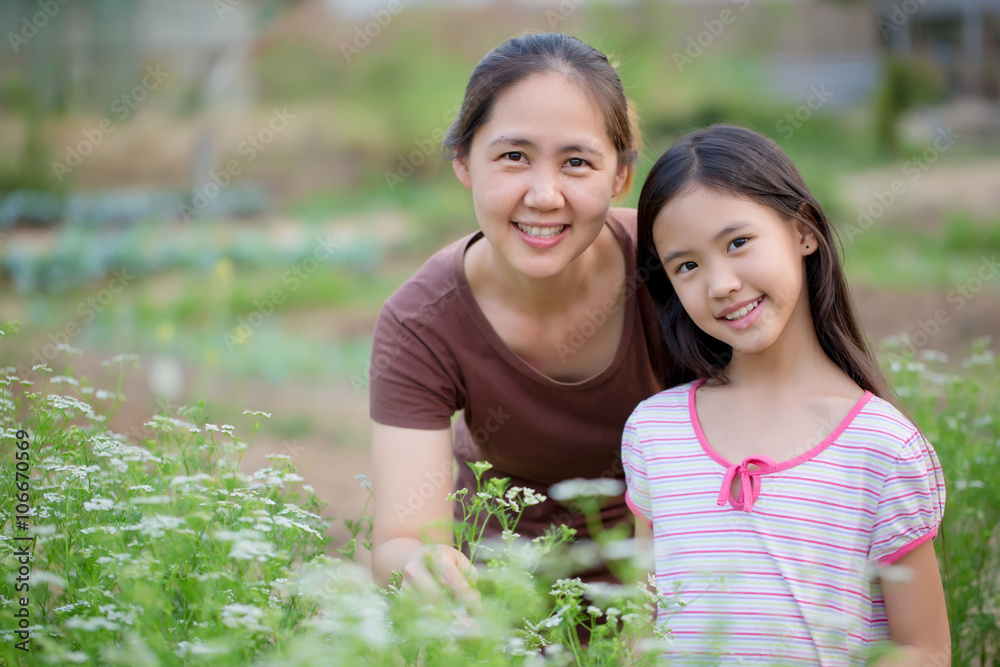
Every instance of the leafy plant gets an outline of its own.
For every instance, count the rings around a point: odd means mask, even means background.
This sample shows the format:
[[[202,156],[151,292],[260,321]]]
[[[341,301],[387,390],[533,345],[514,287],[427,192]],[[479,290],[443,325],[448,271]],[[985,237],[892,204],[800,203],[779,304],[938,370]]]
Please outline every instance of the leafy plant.
[[[108,422],[120,405],[124,374],[136,358],[123,354],[105,362],[117,380],[107,388],[73,376],[69,360],[81,351],[61,345],[67,361],[59,373],[42,364],[30,370],[6,367],[0,375],[0,494],[0,560],[6,576],[0,591],[0,612],[7,619],[24,606],[14,588],[25,537],[30,545],[30,657],[16,649],[17,632],[5,622],[0,634],[0,664],[273,665],[652,665],[669,643],[669,629],[655,623],[657,609],[668,618],[684,604],[649,578],[631,540],[597,520],[603,500],[621,492],[620,481],[575,479],[551,487],[551,496],[587,515],[593,541],[576,541],[574,531],[560,525],[529,541],[515,532],[523,510],[545,498],[499,477],[487,477],[488,462],[472,463],[478,489],[454,492],[465,513],[455,527],[455,543],[467,551],[479,574],[470,580],[478,594],[475,600],[448,597],[432,602],[404,591],[398,574],[386,589],[374,585],[369,572],[356,564],[359,549],[371,550],[371,517],[345,521],[351,539],[334,549],[327,542],[321,504],[284,456],[270,456],[274,464],[249,476],[238,471],[242,453],[270,414],[250,411],[249,437],[241,439],[235,426],[211,424],[205,403],[154,415],[142,428],[124,435],[109,430]],[[902,400],[938,452],[945,471],[949,495],[941,539],[936,542],[943,565],[953,636],[954,664],[993,664],[1000,646],[997,528],[1000,523],[1000,371],[995,355],[981,341],[955,376],[956,365],[939,353],[916,349],[910,341],[898,340],[885,349],[885,362]],[[569,575],[572,569],[604,560],[625,584],[586,583]],[[30,488],[19,489],[12,442],[23,441],[27,431]],[[500,539],[486,539],[484,525],[490,517],[503,528]],[[15,332],[10,324],[0,330],[0,340]]]

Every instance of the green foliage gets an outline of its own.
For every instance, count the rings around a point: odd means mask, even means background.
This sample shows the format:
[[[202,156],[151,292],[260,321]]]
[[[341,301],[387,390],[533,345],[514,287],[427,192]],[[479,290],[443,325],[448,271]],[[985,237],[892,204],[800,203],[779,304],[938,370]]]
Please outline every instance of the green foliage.
[[[467,548],[478,574],[469,578],[479,595],[474,601],[450,596],[435,603],[404,591],[397,576],[386,589],[373,585],[369,573],[355,564],[359,549],[371,549],[371,517],[346,521],[352,538],[326,556],[320,505],[312,492],[302,493],[288,457],[272,456],[273,465],[250,476],[238,472],[241,454],[269,414],[253,411],[248,440],[241,439],[233,426],[211,424],[205,403],[181,408],[176,415],[157,414],[139,431],[118,435],[106,426],[120,404],[124,370],[134,359],[125,354],[105,362],[118,378],[109,389],[73,377],[68,357],[80,351],[64,345],[67,361],[59,376],[44,365],[28,371],[7,367],[0,382],[0,435],[3,445],[0,491],[12,498],[16,491],[13,441],[19,428],[30,433],[30,529],[16,525],[13,504],[0,505],[0,559],[6,572],[17,571],[15,536],[31,534],[31,603],[33,662],[55,664],[348,665],[653,665],[666,645],[667,629],[653,625],[657,607],[669,618],[683,603],[639,575],[649,566],[636,557],[634,543],[616,529],[603,530],[597,517],[605,498],[621,493],[620,482],[571,480],[549,489],[554,499],[587,515],[594,541],[575,542],[573,531],[558,525],[531,541],[517,535],[517,522],[525,509],[545,499],[502,478],[485,476],[489,463],[471,463],[479,488],[452,494],[466,514],[455,526],[455,543]],[[993,664],[1000,646],[997,528],[1000,523],[1000,364],[982,341],[960,366],[902,339],[887,347],[884,360],[903,403],[938,452],[947,478],[948,500],[938,550],[945,578],[956,664]],[[628,585],[587,584],[569,576],[570,569],[603,561]],[[18,603],[9,577],[0,596],[0,610],[7,617]],[[17,664],[13,633],[3,629],[0,659]],[[491,516],[504,529],[500,539],[484,539],[484,521]],[[0,333],[5,339],[15,332],[9,324]]]
[[[37,97],[27,82],[15,77],[8,77],[0,86],[0,106],[11,110],[24,124],[23,134],[24,138],[19,154],[13,163],[0,165],[0,197],[10,192],[23,190],[38,193],[47,193],[61,197],[65,192],[65,186],[57,181],[50,167],[52,150],[42,133],[42,115]]]
[[[892,383],[918,427],[936,448],[946,479],[947,501],[941,532],[936,544],[943,574],[952,632],[954,665],[995,664],[1000,657],[1000,578],[1000,551],[996,548],[1000,537],[1000,365],[995,354],[987,348],[987,339],[977,342],[970,357],[961,362],[962,376],[955,375],[946,357],[937,352],[917,350],[911,341],[901,340],[890,344],[886,353]]]
[[[833,219],[844,246],[843,258],[846,270],[853,282],[870,286],[909,289],[920,287],[940,288],[946,291],[965,285],[983,269],[985,262],[1000,254],[1000,227],[995,219],[982,219],[961,211],[952,211],[947,214],[940,226],[925,226],[880,218],[864,230],[848,215]],[[990,270],[984,283],[982,299],[989,300],[997,289]]]
[[[273,456],[274,464],[249,476],[237,471],[241,455],[259,428],[263,413],[254,413],[248,440],[238,437],[234,426],[207,423],[205,404],[181,408],[178,415],[156,414],[140,431],[122,435],[109,430],[107,422],[125,398],[119,394],[126,367],[134,363],[133,355],[121,355],[103,363],[117,373],[117,386],[105,389],[73,377],[68,357],[80,351],[63,346],[68,362],[60,375],[42,365],[30,373],[7,367],[0,382],[0,423],[4,450],[0,484],[5,498],[13,498],[17,487],[13,443],[18,429],[26,429],[30,441],[27,496],[31,509],[28,526],[15,522],[15,505],[5,502],[0,507],[1,558],[4,572],[18,572],[17,548],[27,544],[12,538],[30,535],[30,591],[15,593],[12,579],[5,580],[0,602],[5,618],[12,618],[20,597],[28,595],[33,659],[44,664],[135,664],[137,654],[145,664],[180,664],[213,656],[211,664],[245,664],[284,645],[316,612],[316,604],[290,587],[301,565],[321,557],[326,543],[318,498],[295,488],[301,480],[286,457]],[[0,653],[8,664],[20,661],[12,630],[5,623]]]
[[[918,60],[892,55],[887,57],[883,71],[883,77],[875,99],[876,137],[879,148],[891,155],[897,155],[900,150],[900,142],[898,134],[898,123],[905,112],[916,105],[938,101],[944,92],[944,87],[940,75],[926,64]]]

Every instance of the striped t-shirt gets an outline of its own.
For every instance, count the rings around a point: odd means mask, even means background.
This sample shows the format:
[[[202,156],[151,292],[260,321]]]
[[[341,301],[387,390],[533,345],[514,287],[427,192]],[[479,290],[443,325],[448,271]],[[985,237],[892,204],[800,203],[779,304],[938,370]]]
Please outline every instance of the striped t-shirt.
[[[660,611],[659,622],[671,630],[673,645],[666,657],[680,658],[681,664],[806,665],[863,665],[874,643],[890,638],[877,568],[889,564],[936,535],[945,503],[944,478],[934,449],[905,417],[887,402],[867,392],[827,438],[800,456],[776,463],[767,458],[751,458],[734,465],[717,454],[706,441],[695,412],[695,392],[701,380],[664,391],[642,402],[629,417],[623,436],[622,454],[628,488],[626,499],[635,514],[653,526],[656,581],[662,592],[677,593],[684,606],[672,605]],[[741,490],[734,498],[730,491],[733,479]]]

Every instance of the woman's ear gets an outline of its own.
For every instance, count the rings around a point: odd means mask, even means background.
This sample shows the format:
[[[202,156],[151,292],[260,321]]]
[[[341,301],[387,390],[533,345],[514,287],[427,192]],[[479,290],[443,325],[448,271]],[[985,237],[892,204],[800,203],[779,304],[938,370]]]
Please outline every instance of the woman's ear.
[[[458,180],[467,188],[471,190],[472,189],[470,172],[468,166],[468,159],[466,155],[462,157],[455,157],[452,161],[453,170]]]
[[[625,185],[628,181],[629,171],[629,165],[620,162],[613,185],[612,198],[618,197],[622,192]]]

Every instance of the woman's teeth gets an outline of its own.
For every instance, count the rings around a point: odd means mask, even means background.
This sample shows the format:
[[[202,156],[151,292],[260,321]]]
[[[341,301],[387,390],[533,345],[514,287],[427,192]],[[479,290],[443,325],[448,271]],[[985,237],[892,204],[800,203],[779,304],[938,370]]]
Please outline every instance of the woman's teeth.
[[[758,305],[759,305],[763,298],[762,296],[755,301],[734,312],[725,315],[725,319],[732,321],[744,317]]]
[[[542,227],[530,226],[519,223],[516,224],[519,230],[528,235],[538,238],[551,238],[561,233],[565,229],[565,225],[562,225],[554,227]]]

